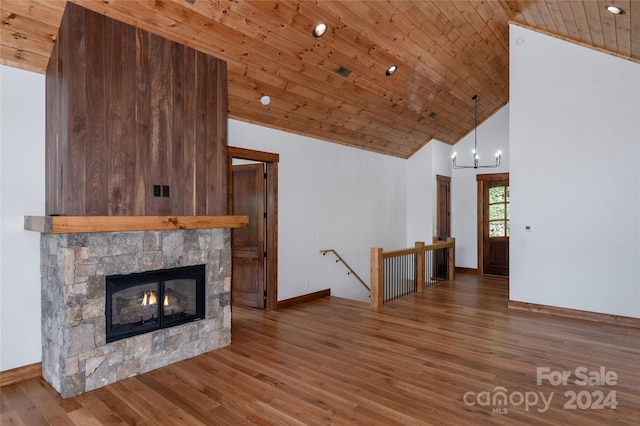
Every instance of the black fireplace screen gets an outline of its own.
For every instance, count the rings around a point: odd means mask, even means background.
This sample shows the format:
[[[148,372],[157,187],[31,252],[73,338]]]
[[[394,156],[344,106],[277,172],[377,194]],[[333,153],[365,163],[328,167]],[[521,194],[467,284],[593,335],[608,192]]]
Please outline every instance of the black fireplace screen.
[[[106,341],[111,342],[158,329],[165,328],[205,318],[205,265],[192,266],[124,275],[106,276]]]

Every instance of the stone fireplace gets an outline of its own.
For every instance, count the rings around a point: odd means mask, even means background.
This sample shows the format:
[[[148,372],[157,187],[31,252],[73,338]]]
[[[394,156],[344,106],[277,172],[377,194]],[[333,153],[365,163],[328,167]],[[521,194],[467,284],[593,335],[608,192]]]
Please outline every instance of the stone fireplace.
[[[231,338],[231,319],[230,296],[231,272],[230,228],[125,231],[121,232],[70,232],[50,233],[47,228],[26,218],[25,229],[41,230],[42,322],[43,346],[42,375],[65,399],[127,378],[228,345]],[[106,289],[107,277],[122,276],[148,271],[172,270],[196,265],[204,265],[204,318],[166,328],[154,328],[143,334],[107,342],[106,321]],[[218,218],[240,218],[244,224],[247,218],[230,216]]]
[[[230,228],[247,226],[247,216],[228,216],[227,102],[226,62],[69,2],[66,6],[47,66],[47,118],[45,182],[45,217],[25,217],[25,229],[41,233],[43,377],[65,398],[230,344],[230,285],[231,269]],[[204,264],[204,311],[191,315],[189,300],[168,305],[169,318],[155,316],[147,314],[153,307],[143,309],[142,320],[148,334],[123,333],[107,341],[107,278]],[[120,308],[125,328],[131,325],[137,307],[129,305]],[[155,290],[179,293],[184,299],[186,286],[175,283]],[[138,289],[125,295],[137,298]],[[185,318],[184,313],[190,322],[176,324]],[[168,320],[174,326],[162,328]]]

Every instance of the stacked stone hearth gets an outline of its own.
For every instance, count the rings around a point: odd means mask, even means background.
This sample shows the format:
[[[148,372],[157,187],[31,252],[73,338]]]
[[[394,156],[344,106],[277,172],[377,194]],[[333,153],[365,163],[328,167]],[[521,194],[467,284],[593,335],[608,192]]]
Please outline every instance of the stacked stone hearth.
[[[41,234],[42,290],[43,376],[64,398],[70,397],[179,361],[228,345],[231,338],[231,319],[230,296],[231,272],[230,229],[213,229],[59,234]],[[206,319],[112,342],[106,344],[105,301],[105,276],[127,274],[202,264],[206,265]]]

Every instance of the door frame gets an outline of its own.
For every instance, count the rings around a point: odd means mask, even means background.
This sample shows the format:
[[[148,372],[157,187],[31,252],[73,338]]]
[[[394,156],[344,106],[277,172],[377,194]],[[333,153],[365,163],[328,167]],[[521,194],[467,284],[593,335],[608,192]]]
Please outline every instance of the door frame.
[[[277,279],[278,255],[278,171],[279,154],[277,154],[229,146],[227,150],[228,164],[228,213],[232,215],[233,209],[233,189],[232,162],[234,158],[238,159],[261,162],[266,165],[266,207],[267,215],[265,227],[266,237],[266,247],[267,255],[265,264],[266,269],[265,280],[266,293],[265,310],[275,310],[277,305],[278,284]]]
[[[477,243],[478,247],[477,251],[478,257],[478,268],[477,266],[478,275],[484,275],[484,251],[485,251],[483,234],[485,225],[484,216],[485,218],[484,209],[485,211],[484,194],[485,188],[493,181],[509,181],[509,172],[504,173],[480,174],[476,174],[477,186]]]

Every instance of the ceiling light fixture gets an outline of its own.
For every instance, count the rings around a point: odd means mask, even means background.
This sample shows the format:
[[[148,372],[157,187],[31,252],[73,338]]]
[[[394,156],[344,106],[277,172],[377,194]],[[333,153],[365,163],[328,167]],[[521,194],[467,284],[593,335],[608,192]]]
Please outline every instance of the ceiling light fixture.
[[[263,96],[262,96],[260,100],[261,104],[265,106],[270,104],[271,100],[269,96],[265,95]]]
[[[312,35],[317,38],[323,36],[326,32],[328,28],[326,24],[325,23],[321,23],[317,25],[316,25],[312,31]]]
[[[612,5],[608,5],[604,7],[606,10],[615,15],[622,15],[626,14],[626,11],[623,9],[619,7]]]
[[[457,154],[455,151],[452,155],[452,164],[454,169],[464,169],[471,168],[475,169],[482,168],[496,168],[500,165],[501,161],[501,151],[497,151],[495,155],[495,164],[485,165],[479,165],[479,157],[477,149],[477,108],[478,96],[474,95],[471,99],[475,101],[474,114],[474,148],[472,152],[473,156],[473,165],[463,166],[459,166],[456,162]]]
[[[395,73],[398,67],[394,64],[387,69],[385,74],[386,76],[390,76]]]

